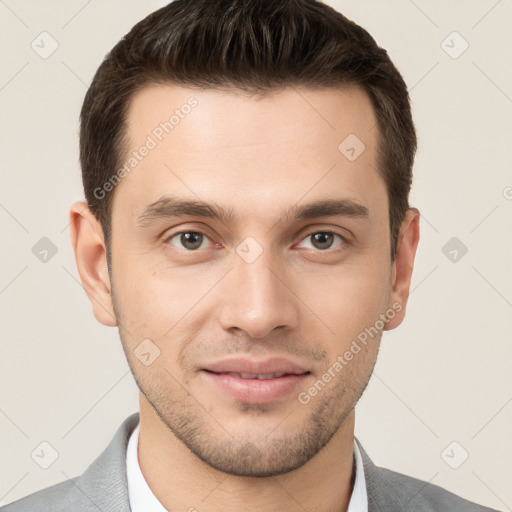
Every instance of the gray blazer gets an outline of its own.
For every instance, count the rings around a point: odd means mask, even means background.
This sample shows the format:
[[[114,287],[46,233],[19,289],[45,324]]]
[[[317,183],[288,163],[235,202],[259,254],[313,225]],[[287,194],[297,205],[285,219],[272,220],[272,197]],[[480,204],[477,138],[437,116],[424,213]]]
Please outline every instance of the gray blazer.
[[[139,413],[134,413],[125,420],[118,429],[109,445],[82,475],[41,490],[1,508],[1,512],[130,512],[127,487],[126,468],[126,450],[129,437],[138,422]],[[438,486],[383,468],[375,466],[356,437],[363,461],[368,497],[369,512],[482,512],[497,511],[469,502]]]

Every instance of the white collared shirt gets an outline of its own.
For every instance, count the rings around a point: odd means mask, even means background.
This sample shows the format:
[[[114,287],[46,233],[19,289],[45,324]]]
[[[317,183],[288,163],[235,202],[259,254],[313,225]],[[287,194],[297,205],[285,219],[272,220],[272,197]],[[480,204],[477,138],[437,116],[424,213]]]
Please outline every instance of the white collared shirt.
[[[131,435],[128,444],[126,462],[129,501],[132,512],[167,512],[165,508],[159,501],[153,493],[147,483],[141,471],[138,459],[138,451],[139,423]],[[356,475],[353,489],[347,512],[368,512],[367,494],[364,470],[361,455],[355,439],[353,446],[355,458],[355,471]]]

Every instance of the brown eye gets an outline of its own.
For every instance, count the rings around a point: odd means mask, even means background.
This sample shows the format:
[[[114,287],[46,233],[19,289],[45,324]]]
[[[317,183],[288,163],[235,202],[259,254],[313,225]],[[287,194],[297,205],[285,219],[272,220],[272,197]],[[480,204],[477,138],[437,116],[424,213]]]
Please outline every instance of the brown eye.
[[[177,245],[172,242],[173,238],[178,240],[178,248],[183,248],[190,251],[193,251],[198,249],[208,237],[202,233],[198,232],[189,231],[177,233],[167,239],[173,245]]]

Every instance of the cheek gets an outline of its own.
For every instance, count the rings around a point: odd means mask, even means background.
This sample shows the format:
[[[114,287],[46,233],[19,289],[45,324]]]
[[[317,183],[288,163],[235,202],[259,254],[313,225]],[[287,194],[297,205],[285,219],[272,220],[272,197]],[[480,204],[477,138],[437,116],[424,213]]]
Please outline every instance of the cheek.
[[[120,257],[113,261],[113,286],[115,291],[116,303],[121,322],[134,338],[133,343],[140,338],[153,338],[163,329],[158,323],[169,324],[169,319],[166,315],[173,311],[173,305],[172,300],[173,290],[172,286],[167,286],[154,276],[154,271],[144,262],[143,258],[129,257]]]
[[[313,314],[312,321],[320,324],[319,320],[329,328],[325,330],[334,338],[340,347],[350,343],[364,329],[374,325],[380,314],[385,312],[388,302],[390,269],[380,263],[373,264],[370,260],[356,265],[341,266],[321,275],[317,275],[313,272],[308,275],[307,281],[302,282],[299,294],[308,308]]]
[[[149,256],[139,256],[116,261],[113,266],[116,270],[113,276],[117,304],[123,322],[136,339],[147,338],[158,340],[167,337],[174,337],[183,325],[189,324],[194,315],[194,311],[201,308],[201,300],[218,282],[220,274],[212,268],[199,270],[193,266],[176,267],[167,263],[155,262]]]

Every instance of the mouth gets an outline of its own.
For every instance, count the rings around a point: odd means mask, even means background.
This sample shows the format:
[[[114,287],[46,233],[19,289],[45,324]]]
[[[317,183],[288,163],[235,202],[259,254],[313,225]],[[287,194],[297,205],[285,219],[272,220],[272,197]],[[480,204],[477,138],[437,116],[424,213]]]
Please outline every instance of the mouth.
[[[301,374],[294,374],[282,372],[274,373],[263,373],[259,374],[249,373],[225,372],[213,372],[209,370],[204,370],[219,375],[227,375],[243,379],[251,379],[266,380],[278,378],[285,376],[292,375],[303,375]],[[306,373],[311,373],[309,372],[303,372]]]
[[[304,384],[305,380],[311,375],[310,371],[286,360],[280,359],[273,359],[258,363],[239,359],[223,361],[210,365],[199,372],[204,376],[208,383],[214,385],[214,389],[219,391],[223,394],[227,394],[242,402],[258,404],[270,403],[285,398],[300,386]]]

